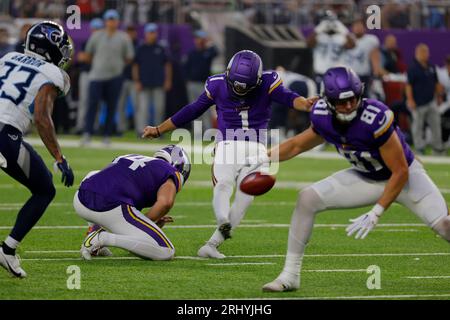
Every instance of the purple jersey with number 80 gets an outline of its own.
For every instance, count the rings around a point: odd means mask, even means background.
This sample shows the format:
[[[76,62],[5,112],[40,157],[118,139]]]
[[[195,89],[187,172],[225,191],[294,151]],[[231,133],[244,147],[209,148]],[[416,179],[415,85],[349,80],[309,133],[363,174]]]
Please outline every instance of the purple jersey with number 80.
[[[238,97],[230,93],[227,83],[225,74],[219,74],[209,77],[205,84],[205,90],[196,101],[186,106],[171,117],[172,122],[178,127],[185,125],[198,117],[213,105],[216,105],[218,120],[218,128],[221,134],[216,137],[216,142],[223,140],[245,140],[256,141],[264,143],[265,137],[260,135],[260,130],[266,131],[271,114],[271,102],[275,101],[288,107],[293,107],[293,102],[299,95],[283,87],[281,78],[275,71],[267,71],[262,74],[261,80],[261,84],[246,96]]]
[[[355,169],[362,175],[370,179],[377,180],[387,180],[391,176],[391,172],[384,162],[380,153],[380,148],[389,138],[395,131],[399,137],[407,163],[410,165],[414,159],[414,155],[406,142],[402,133],[394,123],[394,114],[388,107],[379,101],[372,99],[363,99],[359,108],[357,117],[347,125],[340,125],[328,109],[325,101],[321,99],[316,102],[312,109],[310,117],[314,131],[321,136],[328,142],[334,145],[339,153],[348,160]]]

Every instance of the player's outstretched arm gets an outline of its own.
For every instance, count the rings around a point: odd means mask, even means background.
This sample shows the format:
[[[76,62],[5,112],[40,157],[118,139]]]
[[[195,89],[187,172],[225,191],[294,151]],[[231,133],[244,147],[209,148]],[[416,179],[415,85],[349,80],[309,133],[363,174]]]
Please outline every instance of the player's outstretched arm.
[[[185,106],[176,113],[170,118],[166,120],[160,125],[155,127],[151,126],[147,126],[144,130],[142,138],[157,138],[162,134],[166,132],[171,131],[188,123],[189,123],[197,118],[201,115],[210,107],[214,104],[214,100],[208,96],[206,92],[203,92],[198,98],[197,100]]]
[[[396,132],[393,132],[389,139],[380,148],[380,152],[383,160],[392,173],[385,187],[383,194],[371,210],[355,219],[350,220],[352,223],[346,229],[348,237],[356,233],[355,239],[364,239],[367,235],[376,225],[379,218],[383,213],[395,200],[407,182],[409,174],[407,161],[406,161],[400,141]]]
[[[142,136],[142,138],[148,138],[152,139],[153,138],[157,138],[161,135],[166,132],[169,132],[177,128],[173,122],[172,122],[171,118],[169,118],[159,125],[155,127],[153,126],[149,126],[145,127]]]
[[[400,140],[396,132],[393,133],[386,143],[380,147],[380,152],[383,160],[392,173],[386,185],[383,193],[377,203],[385,209],[387,209],[396,199],[404,187],[408,179],[409,175],[408,165],[403,150]]]
[[[293,106],[296,110],[305,111],[309,112],[312,108],[314,104],[319,98],[318,96],[313,96],[308,98],[302,97],[300,96],[295,99],[293,103]]]
[[[278,145],[269,150],[269,156],[271,161],[285,161],[290,159],[301,153],[307,151],[324,142],[324,139],[319,135],[310,127],[310,128]]]
[[[173,220],[169,217],[166,217],[170,219],[164,219],[166,214],[170,211],[174,204],[177,191],[176,186],[172,179],[168,179],[158,190],[157,195],[157,199],[155,203],[146,215],[149,218],[156,223],[161,227],[167,222],[171,222]]]
[[[67,186],[73,185],[74,177],[72,170],[63,155],[56,137],[54,125],[52,119],[52,115],[54,103],[57,96],[57,90],[55,86],[51,84],[45,84],[40,89],[36,96],[34,103],[35,104],[34,115],[34,121],[38,132],[45,146],[56,161],[55,165],[62,173],[62,182]]]

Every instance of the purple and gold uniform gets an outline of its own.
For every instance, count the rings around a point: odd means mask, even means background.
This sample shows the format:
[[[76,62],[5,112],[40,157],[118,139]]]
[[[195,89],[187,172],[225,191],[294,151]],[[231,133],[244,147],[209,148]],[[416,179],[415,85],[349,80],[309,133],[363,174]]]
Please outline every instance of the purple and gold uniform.
[[[394,123],[394,114],[385,104],[373,99],[363,99],[359,108],[357,117],[351,122],[347,124],[340,124],[338,120],[331,114],[324,100],[318,100],[313,107],[310,116],[313,130],[328,142],[334,145],[339,153],[346,158],[359,173],[365,177],[375,180],[387,180],[391,176],[391,172],[384,162],[380,153],[379,149],[389,138],[395,131],[399,137],[407,163],[410,165],[415,158],[402,133]]]
[[[79,198],[82,204],[92,210],[101,212],[110,210],[118,206],[125,204],[136,208],[141,211],[144,208],[150,207],[156,202],[158,189],[169,179],[173,180],[178,192],[182,186],[182,176],[171,164],[164,160],[135,154],[131,154],[118,157],[104,169],[86,178],[81,184],[79,191]]]
[[[220,74],[209,77],[205,84],[205,90],[196,101],[189,104],[183,108],[170,118],[177,128],[192,121],[197,118],[213,105],[216,105],[218,120],[218,128],[221,134],[217,135],[216,142],[224,140],[244,140],[255,141],[265,143],[265,134],[261,134],[260,130],[266,131],[267,129],[271,114],[271,102],[274,101],[289,107],[293,107],[293,102],[299,95],[283,87],[281,77],[274,71],[263,72],[261,79],[261,84],[247,95],[239,97],[230,93],[226,79],[225,74]],[[249,130],[254,132],[255,135],[249,134]]]

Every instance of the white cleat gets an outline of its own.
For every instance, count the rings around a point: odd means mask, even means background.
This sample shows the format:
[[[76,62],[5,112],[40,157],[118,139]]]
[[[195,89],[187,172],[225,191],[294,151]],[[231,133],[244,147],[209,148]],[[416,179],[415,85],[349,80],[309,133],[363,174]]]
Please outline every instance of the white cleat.
[[[200,257],[206,258],[223,259],[226,257],[226,256],[218,251],[217,248],[211,245],[207,244],[203,245],[198,251],[197,255]]]
[[[3,248],[0,247],[0,265],[6,269],[12,276],[19,278],[25,278],[27,275],[25,271],[20,267],[20,261],[18,256],[16,255],[8,255],[4,253]]]
[[[262,291],[267,292],[279,292],[294,291],[298,289],[299,287],[299,278],[295,279],[285,280],[278,278],[273,281],[266,284],[262,287]]]
[[[105,229],[101,228],[95,228],[92,232],[88,233],[88,234],[82,244],[80,251],[82,258],[86,260],[91,260],[93,256],[97,256],[99,251],[103,248],[102,247],[99,240],[99,235],[100,233],[105,231]]]
[[[91,255],[91,256],[104,257],[108,257],[113,256],[113,254],[109,248],[105,247],[102,247],[96,251],[92,252]]]

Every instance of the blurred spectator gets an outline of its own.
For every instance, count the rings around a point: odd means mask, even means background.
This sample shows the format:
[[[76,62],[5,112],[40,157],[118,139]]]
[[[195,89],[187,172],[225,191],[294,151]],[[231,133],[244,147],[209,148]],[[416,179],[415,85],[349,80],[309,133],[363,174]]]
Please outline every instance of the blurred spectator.
[[[202,30],[199,30],[194,33],[194,38],[195,48],[189,52],[184,66],[189,100],[191,102],[195,101],[197,97],[204,91],[205,80],[206,81],[211,72],[211,67],[213,59],[218,55],[218,50],[214,45],[210,44],[206,32]],[[210,108],[208,112],[206,112],[200,117],[203,125],[203,130],[205,130],[213,127],[215,115],[213,108]]]
[[[447,55],[444,67],[437,69],[438,82],[442,85],[445,91],[446,100],[444,104],[440,108],[443,131],[443,141],[446,141],[445,145],[447,149],[450,149],[450,55]]]
[[[381,27],[384,29],[404,29],[408,27],[410,23],[409,10],[407,3],[397,2],[398,3],[392,2],[388,2],[382,6],[381,13],[381,17],[382,23]]]
[[[126,64],[131,62],[134,56],[134,49],[130,38],[125,32],[118,30],[120,21],[118,11],[111,9],[106,11],[103,17],[104,18],[105,28],[92,34],[88,41],[85,51],[91,64],[89,91],[89,105],[87,113],[84,133],[82,143],[85,144],[90,142],[90,138],[94,130],[94,124],[98,107],[101,101],[105,101],[107,109],[104,133],[104,143],[109,144],[114,125],[114,118],[121,89],[123,71]]]
[[[366,33],[366,29],[363,20],[359,19],[353,22],[352,27],[352,32],[355,38],[355,47],[344,52],[344,64],[352,69],[357,73],[364,85],[364,92],[363,97],[368,97],[368,92],[372,82],[372,77],[381,75],[381,66],[379,46],[379,39],[374,35]]]
[[[383,74],[390,73],[402,73],[406,72],[407,67],[403,60],[402,54],[400,50],[397,45],[397,38],[391,34],[386,36],[383,47],[381,49],[381,65],[383,70],[381,71]]]
[[[280,129],[280,140],[284,140],[287,135],[294,135],[299,132],[303,131],[309,127],[309,116],[308,112],[300,111],[275,103],[272,106],[272,114],[270,126],[273,129]],[[285,87],[295,92],[304,97],[310,97],[316,95],[317,87],[314,80],[306,76],[286,70],[283,66],[278,66],[276,69],[282,80]],[[271,143],[278,143],[275,141],[271,141]]]
[[[355,43],[353,39],[350,35],[347,27],[336,18],[335,14],[329,11],[326,16],[315,28],[313,33],[308,37],[307,41],[308,47],[313,48],[313,69],[315,76],[315,80],[319,88],[322,81],[322,76],[328,69],[342,64],[343,60],[343,51],[354,47]]]
[[[442,85],[445,91],[447,104],[450,108],[450,54],[446,56],[445,65],[441,68],[437,68],[437,75],[439,83]]]
[[[86,118],[86,112],[88,108],[89,100],[88,101],[89,89],[89,84],[90,58],[90,54],[85,51],[87,42],[82,43],[82,50],[78,54],[77,58],[79,74],[78,83],[79,88],[78,99],[78,103],[76,123],[76,133],[82,133],[84,129]],[[96,31],[101,30],[104,26],[103,20],[100,18],[95,18],[91,20],[89,27],[91,35]]]
[[[132,64],[127,64],[124,70],[123,77],[123,81],[121,93],[119,100],[118,109],[118,118],[117,129],[119,133],[124,133],[128,128],[128,121],[126,113],[126,108],[128,104],[129,97],[134,108],[136,108],[136,89],[133,82],[132,75]],[[126,28],[126,32],[129,36],[133,44],[133,47],[136,53],[137,52],[138,42],[138,35],[137,30],[135,26],[129,26]]]
[[[31,24],[27,23],[23,24],[20,31],[19,38],[15,45],[15,51],[18,52],[23,53],[24,51],[24,45],[26,37],[26,35],[28,31],[31,27]]]
[[[14,46],[9,43],[9,33],[7,28],[0,27],[0,58],[4,56],[6,53],[14,51]]]
[[[406,87],[407,106],[411,110],[413,119],[412,126],[412,134],[415,148],[419,154],[424,154],[426,145],[424,137],[424,128],[426,123],[430,129],[432,134],[432,145],[434,153],[439,154],[443,152],[441,130],[441,120],[438,108],[442,101],[440,94],[440,87],[437,78],[435,67],[429,64],[429,49],[427,45],[422,43],[417,46],[415,50],[415,58],[408,70],[408,83]]]
[[[151,103],[153,110],[153,118],[150,124],[158,124],[162,122],[165,116],[165,93],[171,89],[172,85],[172,66],[166,53],[164,47],[157,43],[158,35],[158,27],[155,23],[150,23],[145,26],[145,36],[144,43],[138,47],[133,66],[133,78],[137,92],[137,101],[135,113],[135,128],[139,136],[148,123],[149,115],[148,117],[149,106]]]

